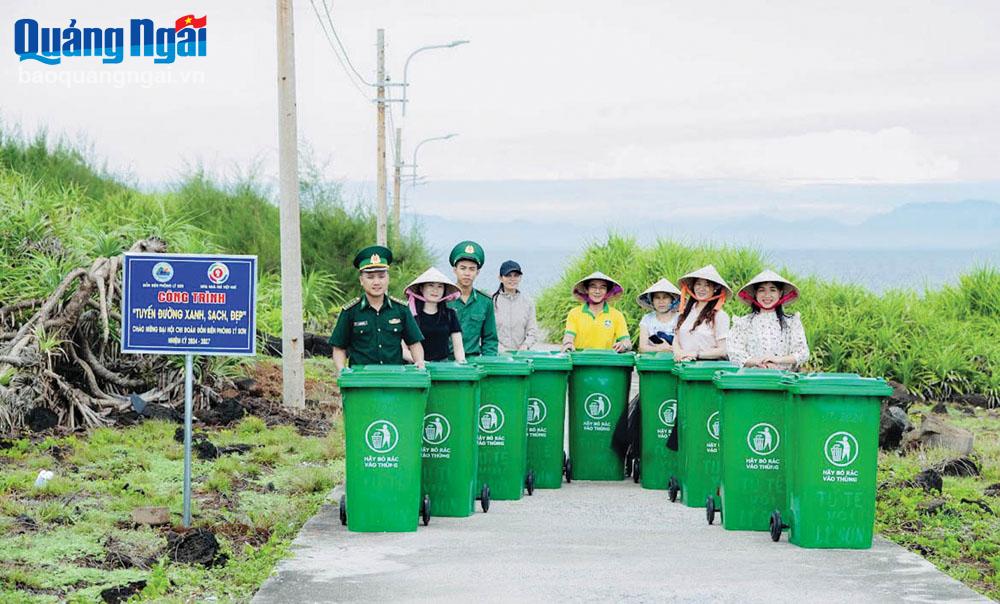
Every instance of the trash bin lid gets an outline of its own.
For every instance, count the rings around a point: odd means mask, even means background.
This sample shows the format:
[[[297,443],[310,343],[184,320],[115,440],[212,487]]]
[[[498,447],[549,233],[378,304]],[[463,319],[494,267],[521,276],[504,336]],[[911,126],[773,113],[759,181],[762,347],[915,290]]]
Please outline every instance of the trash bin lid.
[[[462,363],[446,361],[439,362],[430,362],[426,363],[427,370],[433,382],[444,381],[479,381],[484,374],[484,372],[479,366],[467,363]]]
[[[635,357],[634,353],[629,352],[623,353],[619,353],[612,350],[580,350],[571,353],[572,362],[574,366],[598,366],[621,367],[631,367],[634,365]]]
[[[651,353],[641,353],[635,356],[635,365],[638,372],[648,371],[653,372],[657,371],[670,372],[676,364],[672,352],[653,352]]]
[[[783,370],[756,368],[742,368],[735,372],[723,371],[717,371],[713,379],[716,386],[721,389],[762,390],[786,390],[787,385],[783,379],[791,373]]]
[[[727,361],[691,361],[689,362],[682,362],[675,365],[673,372],[683,380],[690,381],[712,381],[716,372],[721,371],[731,372],[739,369],[736,365]]]
[[[892,389],[883,378],[873,378],[861,377],[855,374],[828,374],[814,373],[803,375],[789,375],[784,378],[788,390],[796,394],[817,395],[836,395],[886,397],[892,395]]]
[[[511,351],[509,354],[515,358],[526,359],[530,359],[533,371],[568,371],[572,369],[573,365],[572,361],[569,355],[555,351],[536,351],[527,350],[523,351]]]
[[[532,361],[528,359],[515,358],[511,356],[475,356],[467,358],[469,362],[478,366],[485,370],[485,376],[504,375],[529,375],[532,371]]]
[[[364,365],[346,369],[341,372],[338,382],[339,388],[428,388],[430,384],[430,376],[426,370],[421,370],[411,365]]]

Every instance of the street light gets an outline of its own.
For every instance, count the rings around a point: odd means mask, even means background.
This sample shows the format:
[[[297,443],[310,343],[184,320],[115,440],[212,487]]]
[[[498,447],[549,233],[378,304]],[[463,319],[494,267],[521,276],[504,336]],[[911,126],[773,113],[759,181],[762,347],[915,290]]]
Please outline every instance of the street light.
[[[417,177],[416,171],[417,165],[417,155],[421,146],[428,142],[442,140],[448,140],[459,135],[456,133],[451,133],[441,136],[428,138],[419,142],[414,149],[413,156],[413,163],[409,166],[401,166],[404,167],[412,167],[412,172],[411,177],[415,180]]]
[[[404,64],[404,70],[402,88],[403,92],[402,105],[402,115],[406,116],[408,79],[408,66],[411,59],[417,54],[423,51],[434,49],[448,48],[452,48],[460,45],[469,43],[469,40],[458,40],[445,44],[424,46],[414,51],[409,55]]]

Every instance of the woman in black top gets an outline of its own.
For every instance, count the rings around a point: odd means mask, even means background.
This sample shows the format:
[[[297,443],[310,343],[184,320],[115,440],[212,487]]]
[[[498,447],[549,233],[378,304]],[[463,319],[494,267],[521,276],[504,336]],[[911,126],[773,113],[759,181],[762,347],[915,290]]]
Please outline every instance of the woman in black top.
[[[459,362],[465,362],[465,357],[461,329],[456,312],[447,306],[446,302],[459,296],[459,289],[449,278],[435,268],[430,268],[410,284],[405,290],[409,304],[424,337],[423,346],[426,361],[441,361],[449,359],[449,342],[454,352],[453,358]],[[409,361],[406,350],[403,357]]]

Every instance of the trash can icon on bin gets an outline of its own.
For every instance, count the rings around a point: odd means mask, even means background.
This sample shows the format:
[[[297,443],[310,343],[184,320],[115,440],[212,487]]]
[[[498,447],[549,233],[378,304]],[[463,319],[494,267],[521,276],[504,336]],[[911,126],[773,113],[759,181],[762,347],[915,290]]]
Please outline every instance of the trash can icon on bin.
[[[489,432],[494,430],[498,425],[499,423],[495,408],[490,407],[481,415],[480,422],[481,428]]]

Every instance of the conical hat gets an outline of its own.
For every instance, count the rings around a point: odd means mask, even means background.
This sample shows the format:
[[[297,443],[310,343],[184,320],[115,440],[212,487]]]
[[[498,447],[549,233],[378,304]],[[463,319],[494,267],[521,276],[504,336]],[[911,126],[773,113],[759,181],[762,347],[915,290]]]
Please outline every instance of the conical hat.
[[[652,303],[652,294],[659,292],[668,293],[676,299],[680,297],[681,293],[677,287],[667,279],[663,278],[652,285],[637,297],[637,303],[642,307],[648,310],[654,310]]]
[[[596,279],[604,280],[610,284],[609,292],[606,296],[606,300],[619,296],[624,292],[623,287],[616,281],[598,270],[576,282],[573,288],[573,294],[578,297],[586,301],[587,298],[586,285],[589,281]]]
[[[420,295],[419,286],[426,283],[443,283],[445,286],[444,296],[459,292],[459,289],[452,279],[448,277],[433,266],[419,276],[407,286],[405,292]]]
[[[771,282],[781,284],[781,296],[783,297],[794,292],[798,296],[798,288],[791,282],[784,278],[779,274],[769,269],[763,271],[754,277],[744,286],[740,290],[738,296],[744,303],[750,305],[750,301],[744,298],[744,294],[748,295],[751,301],[755,296],[755,286],[762,283]],[[794,298],[785,302],[785,305],[791,304],[794,300]]]
[[[682,286],[687,285],[688,289],[693,291],[693,282],[698,279],[703,279],[722,286],[727,294],[727,298],[732,297],[732,290],[721,276],[715,267],[711,264],[683,276],[679,281]]]

